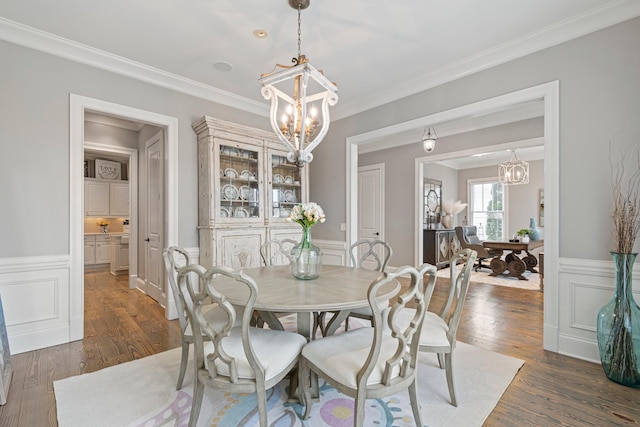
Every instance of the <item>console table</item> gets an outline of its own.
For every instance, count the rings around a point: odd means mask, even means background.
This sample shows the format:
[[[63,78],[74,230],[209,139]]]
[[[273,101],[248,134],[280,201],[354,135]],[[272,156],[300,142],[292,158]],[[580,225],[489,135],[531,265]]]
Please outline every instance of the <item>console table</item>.
[[[535,268],[538,264],[538,259],[529,251],[543,246],[543,240],[537,241],[531,241],[527,243],[502,241],[483,241],[483,247],[493,249],[499,249],[511,252],[506,255],[504,260],[497,257],[492,259],[490,265],[492,271],[491,276],[500,276],[515,277],[521,280],[529,280],[522,275],[526,270],[536,273],[539,273]],[[527,254],[522,258],[517,256],[523,251]]]

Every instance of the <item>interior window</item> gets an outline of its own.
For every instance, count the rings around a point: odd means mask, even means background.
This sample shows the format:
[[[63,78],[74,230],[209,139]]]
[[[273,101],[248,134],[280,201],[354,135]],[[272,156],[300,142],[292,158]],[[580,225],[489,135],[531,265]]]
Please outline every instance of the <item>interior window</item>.
[[[469,182],[470,208],[470,224],[477,226],[478,236],[481,240],[504,240],[505,234],[505,214],[504,210],[505,202],[504,186],[496,180],[474,180]]]

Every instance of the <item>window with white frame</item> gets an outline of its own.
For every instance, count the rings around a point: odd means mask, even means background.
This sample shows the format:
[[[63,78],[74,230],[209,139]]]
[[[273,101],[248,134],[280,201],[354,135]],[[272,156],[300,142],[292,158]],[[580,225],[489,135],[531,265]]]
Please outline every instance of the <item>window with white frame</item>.
[[[468,182],[469,198],[469,212],[470,216],[469,223],[477,227],[478,237],[482,240],[504,240],[506,229],[505,216],[506,197],[504,185],[500,184],[497,179],[490,179],[488,180],[471,180]]]

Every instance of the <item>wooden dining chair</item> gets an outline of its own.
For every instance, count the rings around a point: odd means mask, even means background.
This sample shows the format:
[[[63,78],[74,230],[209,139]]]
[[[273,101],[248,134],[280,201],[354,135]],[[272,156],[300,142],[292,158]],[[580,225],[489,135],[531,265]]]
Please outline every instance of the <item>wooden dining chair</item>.
[[[193,330],[194,342],[194,360],[196,376],[194,380],[193,400],[188,427],[196,427],[203,398],[205,387],[223,390],[230,393],[256,393],[260,427],[267,427],[267,390],[275,386],[297,365],[300,353],[307,340],[297,333],[250,327],[254,304],[258,295],[258,288],[254,279],[242,272],[223,267],[214,267],[207,270],[199,265],[193,264],[180,268],[177,275],[178,283]],[[247,299],[243,304],[244,308],[241,318],[240,327],[236,325],[237,311],[215,287],[215,282],[223,278],[235,279],[237,286],[244,286],[247,290]],[[224,318],[225,322],[210,322],[204,309],[210,300],[216,304],[216,312]],[[201,284],[199,291],[188,283],[190,275],[195,275]]]
[[[351,245],[349,252],[352,266],[357,268],[361,268],[374,271],[384,272],[393,253],[391,246],[387,243],[381,240],[362,239],[357,241]],[[358,308],[351,311],[345,321],[345,330],[349,330],[349,318],[351,317],[363,319],[372,322],[372,314],[369,307]],[[325,328],[325,321],[326,313],[320,313],[318,322],[322,332],[326,336],[326,331],[330,329],[329,324],[339,319],[334,315]],[[381,305],[388,305],[388,301],[382,299]]]
[[[189,319],[187,315],[183,296],[182,296],[177,284],[177,274],[179,267],[185,266],[191,264],[188,253],[182,248],[175,246],[164,249],[163,256],[169,283],[176,307],[181,330],[181,346],[182,350],[180,367],[176,389],[181,389],[186,371],[189,355],[190,344],[194,343],[193,331]],[[203,306],[203,310],[209,321],[221,323],[227,320],[214,310],[215,304]],[[241,315],[243,307],[236,307],[236,311]],[[188,277],[184,279],[189,282],[189,286],[192,285]]]
[[[308,419],[312,408],[311,390],[314,383],[313,374],[321,377],[340,392],[355,399],[354,406],[354,426],[359,427],[364,425],[366,399],[379,399],[399,392],[404,389],[408,390],[416,426],[423,426],[419,403],[416,379],[418,364],[418,341],[412,338],[419,335],[423,326],[423,321],[431,293],[424,294],[422,289],[423,276],[429,276],[429,286],[433,288],[437,271],[434,266],[426,264],[417,269],[409,266],[401,267],[393,273],[384,273],[370,285],[367,296],[373,317],[373,325],[352,330],[308,343],[302,351],[299,368],[299,375],[302,391],[302,402],[305,406],[304,419]],[[410,276],[410,282],[407,288],[398,285],[391,299],[394,303],[389,307],[380,307],[378,294],[382,287],[402,277]],[[403,312],[407,310],[407,304],[414,306],[411,321],[405,326],[399,327],[395,319]]]
[[[452,406],[457,406],[457,401],[455,393],[453,369],[453,354],[456,347],[456,335],[466,298],[472,271],[477,255],[476,251],[467,248],[462,250],[453,256],[450,263],[450,284],[447,301],[439,312],[427,311],[424,318],[424,324],[419,339],[419,350],[423,352],[436,353],[440,368],[445,369],[448,388]],[[408,310],[399,317],[400,321],[405,324],[409,322],[413,314]],[[460,272],[456,273],[458,262],[464,262]]]

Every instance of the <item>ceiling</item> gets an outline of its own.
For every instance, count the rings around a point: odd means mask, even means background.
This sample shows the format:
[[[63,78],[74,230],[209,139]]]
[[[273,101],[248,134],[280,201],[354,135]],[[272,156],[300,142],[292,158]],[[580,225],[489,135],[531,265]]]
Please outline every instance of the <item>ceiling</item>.
[[[302,12],[302,52],[338,86],[340,99],[332,111],[332,118],[345,117],[596,30],[640,15],[640,3],[636,0],[403,0],[397,1],[345,0],[311,0],[311,6]],[[192,0],[188,1],[114,0],[99,2],[80,0],[5,0],[0,3],[0,39],[45,51],[248,111],[266,116],[269,104],[260,95],[259,74],[271,71],[275,63],[288,64],[297,53],[297,12],[284,0]],[[265,39],[254,36],[254,30],[265,30],[268,35]]]

